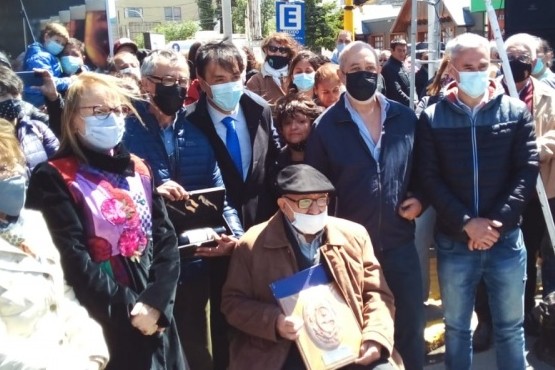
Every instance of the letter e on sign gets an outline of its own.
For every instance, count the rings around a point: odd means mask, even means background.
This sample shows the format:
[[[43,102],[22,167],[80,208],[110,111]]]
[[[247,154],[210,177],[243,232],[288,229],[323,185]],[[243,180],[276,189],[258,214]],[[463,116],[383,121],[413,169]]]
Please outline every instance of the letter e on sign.
[[[281,23],[279,28],[283,31],[296,31],[302,29],[302,18],[301,16],[302,12],[301,5],[297,4],[288,4],[280,7],[281,14],[279,18]]]

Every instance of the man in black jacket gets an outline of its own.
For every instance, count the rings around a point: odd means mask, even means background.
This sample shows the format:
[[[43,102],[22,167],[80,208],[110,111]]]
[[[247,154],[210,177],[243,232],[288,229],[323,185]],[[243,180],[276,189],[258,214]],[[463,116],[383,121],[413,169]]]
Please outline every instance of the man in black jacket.
[[[207,135],[215,151],[227,192],[229,202],[238,212],[245,230],[253,225],[267,220],[276,210],[276,197],[272,189],[274,166],[279,150],[279,141],[272,122],[272,115],[269,105],[257,95],[243,89],[242,74],[245,64],[239,51],[232,43],[224,41],[207,43],[197,50],[196,65],[197,75],[203,93],[198,101],[187,108],[188,112],[187,118]]]
[[[385,81],[386,97],[392,100],[394,100],[406,106],[410,106],[410,78],[406,69],[403,64],[407,55],[407,44],[405,40],[401,39],[395,39],[390,43],[391,51],[391,55],[388,60],[383,66],[381,73]],[[415,96],[415,101],[418,101],[417,97]]]
[[[237,210],[245,231],[251,226],[266,220],[277,210],[276,197],[272,189],[275,164],[279,150],[277,134],[272,124],[272,114],[269,106],[262,98],[255,94],[244,90],[242,75],[245,65],[239,50],[228,41],[206,43],[198,49],[195,65],[198,79],[203,92],[197,102],[187,107],[187,119],[202,131],[208,138],[215,152],[226,189],[227,199],[231,206]],[[229,357],[227,349],[226,325],[219,311],[220,303],[215,298],[220,296],[220,290],[212,292],[211,305],[219,310],[211,318],[212,345],[215,370],[226,369]],[[214,282],[213,290],[222,286],[227,274],[228,259],[221,259],[220,265],[212,264],[211,271]]]
[[[447,49],[451,54],[448,71],[456,80],[446,87],[445,97],[422,112],[417,131],[417,166],[422,188],[437,212],[436,237],[439,281],[444,311],[446,331],[446,369],[471,369],[471,319],[477,283],[483,277],[488,293],[494,331],[498,370],[523,370],[527,365],[524,357],[523,312],[524,283],[526,279],[526,253],[519,224],[523,209],[534,191],[538,172],[538,156],[535,140],[533,120],[525,104],[504,94],[488,76],[490,53],[488,40],[475,34],[466,33],[459,36],[448,44]]]

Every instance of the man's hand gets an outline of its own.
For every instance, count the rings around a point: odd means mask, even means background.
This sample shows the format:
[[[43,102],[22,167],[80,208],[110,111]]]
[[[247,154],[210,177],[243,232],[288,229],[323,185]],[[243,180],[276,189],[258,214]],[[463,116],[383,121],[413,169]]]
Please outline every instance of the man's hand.
[[[293,341],[297,339],[300,333],[301,328],[303,327],[304,323],[302,319],[296,316],[287,316],[280,314],[277,320],[276,324],[276,328],[280,336],[286,339]]]
[[[58,97],[58,93],[56,87],[52,74],[48,70],[35,68],[33,71],[38,74],[43,78],[43,86],[33,86],[32,89],[40,90],[43,95],[51,102],[55,101]]]
[[[170,180],[157,187],[158,193],[163,196],[163,197],[172,201],[185,200],[189,198],[189,195],[183,187],[177,183],[171,180]]]
[[[419,216],[422,211],[422,205],[418,199],[414,197],[410,197],[403,201],[400,206],[398,212],[400,216],[410,221],[414,220],[415,218]]]
[[[130,313],[132,317],[131,324],[145,335],[149,336],[152,335],[158,331],[161,331],[157,324],[160,316],[160,312],[156,309],[149,306],[141,302],[137,302]]]
[[[374,341],[369,340],[365,341],[361,344],[359,358],[355,360],[354,364],[368,365],[380,359],[382,346],[378,343]]]
[[[217,257],[229,255],[233,252],[238,243],[238,239],[233,236],[230,236],[223,234],[219,236],[215,234],[214,239],[218,244],[216,247],[197,247],[195,252],[195,256],[204,257]]]
[[[486,250],[492,247],[497,241],[500,235],[497,229],[501,227],[502,223],[496,220],[491,220],[484,218],[473,218],[465,225],[463,229],[467,234],[469,238],[468,246],[470,250]]]

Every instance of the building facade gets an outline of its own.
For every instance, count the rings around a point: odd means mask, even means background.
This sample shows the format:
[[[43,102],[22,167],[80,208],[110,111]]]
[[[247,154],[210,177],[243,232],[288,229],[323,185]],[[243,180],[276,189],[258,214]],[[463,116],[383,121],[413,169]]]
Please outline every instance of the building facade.
[[[127,37],[134,39],[144,32],[148,32],[157,25],[166,22],[178,22],[194,20],[199,20],[199,14],[197,2],[192,0],[187,1],[177,0],[159,0],[155,1],[149,0],[116,0],[116,8],[118,23],[118,31],[120,37]]]

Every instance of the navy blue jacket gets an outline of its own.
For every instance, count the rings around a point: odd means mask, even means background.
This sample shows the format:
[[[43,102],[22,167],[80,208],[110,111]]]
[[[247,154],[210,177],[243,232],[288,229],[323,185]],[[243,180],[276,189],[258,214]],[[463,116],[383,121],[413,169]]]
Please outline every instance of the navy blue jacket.
[[[336,188],[337,204],[337,216],[362,224],[368,231],[376,254],[380,256],[380,251],[410,244],[414,239],[414,223],[405,219],[398,215],[399,206],[407,197],[412,169],[413,145],[416,122],[416,116],[412,110],[394,101],[389,100],[389,106],[383,128],[380,157],[378,163],[374,159],[345,106],[346,93],[343,93],[338,102],[323,113],[316,122],[308,140],[305,156],[305,162],[319,170],[328,177]]]
[[[422,190],[437,212],[437,230],[457,241],[467,241],[468,237],[463,230],[464,224],[472,218],[481,217],[500,221],[503,225],[499,232],[511,231],[519,225],[521,214],[526,203],[535,190],[535,185],[538,174],[538,159],[534,131],[534,121],[525,104],[518,100],[506,96],[503,91],[499,91],[493,83],[490,89],[491,99],[472,117],[456,103],[457,87],[451,87],[439,102],[429,107],[421,114],[417,132],[418,173]]]
[[[156,119],[149,111],[149,104],[145,102],[137,102],[135,106],[143,121],[144,125],[134,116],[129,116],[126,120],[126,130],[123,141],[130,152],[144,159],[151,166],[156,187],[171,179],[189,191],[213,187],[223,187],[224,185],[214,152],[207,137],[196,127],[185,118],[186,112],[185,107],[179,110],[174,127],[174,143],[176,150],[176,154],[173,160],[168,156],[161,136],[161,130]],[[243,234],[243,229],[236,210],[226,204],[224,208],[224,216],[235,235],[239,236]]]

